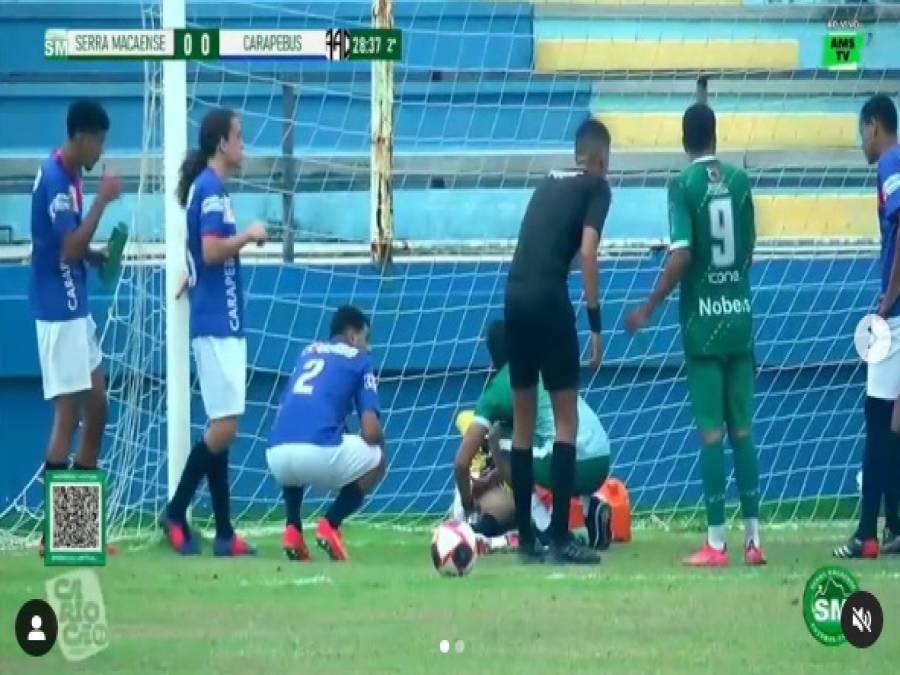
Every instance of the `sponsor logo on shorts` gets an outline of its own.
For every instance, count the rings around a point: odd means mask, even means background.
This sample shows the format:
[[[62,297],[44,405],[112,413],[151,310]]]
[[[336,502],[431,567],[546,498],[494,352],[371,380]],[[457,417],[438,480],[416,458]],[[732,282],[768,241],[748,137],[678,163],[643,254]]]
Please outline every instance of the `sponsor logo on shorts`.
[[[65,290],[66,294],[66,305],[69,310],[75,312],[78,308],[78,302],[77,293],[71,267],[65,263],[60,263],[60,272]]]
[[[700,317],[713,316],[725,316],[737,314],[747,314],[751,313],[751,307],[749,299],[746,298],[733,300],[728,298],[714,298],[707,297],[699,299],[699,313]]]
[[[240,321],[237,292],[237,281],[236,277],[237,269],[235,257],[230,257],[224,263],[224,279],[229,326],[232,331],[236,331],[240,330]]]

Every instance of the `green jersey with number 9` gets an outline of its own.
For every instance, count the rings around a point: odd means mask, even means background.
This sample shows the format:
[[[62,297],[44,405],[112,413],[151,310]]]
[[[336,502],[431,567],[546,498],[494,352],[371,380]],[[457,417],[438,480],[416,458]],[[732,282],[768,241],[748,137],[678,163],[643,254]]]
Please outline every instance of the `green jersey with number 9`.
[[[746,172],[710,156],[697,158],[670,183],[668,193],[672,249],[689,248],[691,253],[691,262],[680,283],[680,318],[685,354],[692,356],[724,356],[752,351],[753,339],[749,273],[756,236],[751,192]]]

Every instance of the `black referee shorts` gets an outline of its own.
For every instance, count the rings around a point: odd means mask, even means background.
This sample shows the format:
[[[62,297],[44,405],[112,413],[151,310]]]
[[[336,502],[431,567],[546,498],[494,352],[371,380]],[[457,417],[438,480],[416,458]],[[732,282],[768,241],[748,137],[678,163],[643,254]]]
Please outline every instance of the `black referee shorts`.
[[[566,288],[551,291],[537,292],[509,284],[506,291],[504,314],[507,339],[511,386],[515,391],[536,386],[540,375],[548,392],[577,389],[579,381],[580,353],[574,313]]]

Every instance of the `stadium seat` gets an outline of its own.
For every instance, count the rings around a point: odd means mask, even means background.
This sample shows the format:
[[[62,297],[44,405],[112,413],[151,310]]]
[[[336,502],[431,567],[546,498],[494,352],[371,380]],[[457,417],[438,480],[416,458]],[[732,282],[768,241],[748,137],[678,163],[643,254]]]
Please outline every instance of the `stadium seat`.
[[[758,194],[753,197],[757,221],[757,234],[759,238],[778,239],[849,239],[876,238],[878,234],[875,199],[871,194],[826,194]]]

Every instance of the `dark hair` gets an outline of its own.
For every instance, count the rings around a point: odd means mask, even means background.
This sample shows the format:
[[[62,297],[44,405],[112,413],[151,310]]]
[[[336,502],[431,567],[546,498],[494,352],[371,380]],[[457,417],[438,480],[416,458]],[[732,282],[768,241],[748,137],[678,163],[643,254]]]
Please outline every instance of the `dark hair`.
[[[609,149],[611,142],[611,138],[608,128],[600,121],[593,118],[588,118],[577,128],[575,139],[575,149],[576,159],[580,162],[584,162],[590,156],[600,152],[604,152]]]
[[[360,309],[352,305],[345,305],[337,309],[331,321],[330,334],[332,338],[343,334],[346,330],[351,329],[358,331],[362,331],[369,326],[369,320]]]
[[[485,335],[486,343],[493,367],[498,370],[502,369],[508,362],[508,355],[507,340],[505,328],[505,322],[502,320],[497,320],[488,325]]]
[[[235,115],[233,110],[226,108],[217,108],[207,113],[202,120],[199,132],[198,147],[188,152],[181,166],[178,184],[176,190],[177,200],[182,207],[186,207],[188,194],[193,183],[206,167],[209,159],[214,156],[222,140],[227,140],[231,127],[231,122]]]
[[[96,134],[109,131],[110,124],[108,116],[102,105],[94,100],[86,99],[78,99],[69,105],[66,121],[68,138],[73,139],[77,133]]]
[[[711,108],[704,103],[696,103],[687,108],[682,120],[683,143],[686,150],[691,153],[700,153],[710,149],[715,145],[716,131],[716,121],[715,114]]]
[[[888,134],[893,134],[897,133],[898,127],[898,119],[897,110],[893,102],[887,95],[882,94],[878,94],[871,97],[863,106],[860,113],[860,121],[865,124],[870,124],[877,120]]]

